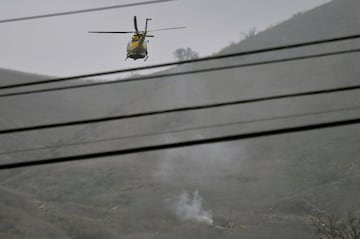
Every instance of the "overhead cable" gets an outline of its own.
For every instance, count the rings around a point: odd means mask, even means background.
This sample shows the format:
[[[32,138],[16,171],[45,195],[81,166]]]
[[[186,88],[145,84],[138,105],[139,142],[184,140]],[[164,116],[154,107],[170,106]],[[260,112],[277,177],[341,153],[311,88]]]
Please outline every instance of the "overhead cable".
[[[31,148],[0,152],[0,155],[7,155],[19,153],[32,152],[44,150],[59,149],[67,147],[80,146],[91,144],[107,143],[121,140],[147,137],[178,133],[193,132],[197,130],[214,129],[223,128],[221,127],[237,126],[252,123],[266,122],[270,121],[297,118],[311,116],[326,114],[332,113],[347,112],[360,109],[360,106],[356,106],[352,107],[340,108],[335,109],[319,111],[278,116],[264,118],[253,120],[246,120],[216,124],[205,125],[196,127],[178,128],[180,129],[160,131],[138,134],[122,136],[109,138],[76,142],[63,144],[58,144],[50,146],[44,146]]]
[[[159,68],[179,65],[191,63],[206,62],[206,61],[217,60],[236,57],[270,52],[290,49],[302,47],[311,46],[322,44],[351,40],[360,39],[360,34],[356,34],[354,35],[350,35],[339,37],[330,38],[319,40],[305,42],[272,47],[258,49],[227,54],[217,55],[206,57],[188,60],[180,61],[158,64],[147,66],[116,70],[101,72],[59,78],[43,80],[39,81],[27,82],[15,84],[0,86],[0,89],[9,89],[21,87],[39,85],[52,83],[56,83],[68,81],[78,80],[79,79],[107,75],[122,73]],[[136,78],[130,78],[132,79],[118,80],[105,83],[107,84],[140,80]],[[93,85],[98,85],[101,83],[95,84]],[[342,54],[346,54],[345,52]]]
[[[228,65],[224,66],[193,70],[171,73],[155,74],[142,76],[134,78],[132,77],[121,80],[102,82],[83,84],[77,85],[56,87],[47,89],[33,90],[24,91],[9,93],[0,94],[0,98],[5,97],[17,96],[22,95],[29,95],[41,93],[57,91],[73,89],[79,88],[92,87],[102,85],[117,84],[121,83],[141,81],[160,78],[176,76],[192,74],[196,74],[208,72],[221,71],[230,69],[247,67],[263,65],[280,63],[316,58],[326,57],[338,55],[351,54],[360,52],[360,48],[356,48],[358,49],[344,50],[325,53],[314,54],[303,56],[291,57],[280,59],[271,60],[240,64]]]
[[[0,130],[0,135],[5,134],[25,132],[37,130],[51,129],[55,128],[73,126],[89,124],[100,123],[115,121],[134,118],[145,117],[164,114],[173,113],[177,113],[187,111],[200,110],[216,108],[228,106],[238,105],[248,103],[252,103],[272,100],[290,98],[306,96],[324,94],[328,94],[338,92],[357,90],[360,89],[360,85],[354,85],[352,86],[348,86],[316,90],[285,94],[281,94],[273,96],[257,97],[259,98],[242,99],[231,101],[216,103],[207,104],[192,106],[180,107],[169,109],[135,113],[126,114],[115,116],[103,117],[88,119],[63,122],[22,127],[5,129]]]
[[[235,141],[246,139],[278,135],[323,129],[352,125],[356,124],[360,124],[360,118],[354,118],[352,119],[332,121],[321,123],[315,123],[307,125],[279,128],[281,129],[272,129],[255,132],[227,135],[215,137],[210,137],[203,139],[195,139],[172,143],[158,144],[148,146],[134,147],[123,149],[106,151],[62,157],[47,158],[38,160],[33,160],[20,162],[1,164],[0,166],[0,170],[12,169],[43,165],[55,164],[68,162],[81,161],[100,158],[133,154],[180,148],[184,148],[196,146],[205,145]]]
[[[142,2],[132,3],[117,5],[107,6],[95,8],[86,9],[70,11],[54,13],[47,14],[41,15],[36,15],[32,16],[22,17],[7,19],[0,20],[0,23],[5,23],[23,21],[38,19],[43,18],[57,17],[59,16],[70,15],[86,13],[93,12],[123,8],[132,7],[136,6],[153,4],[166,2],[175,1],[177,0],[154,0],[152,1],[148,1]]]

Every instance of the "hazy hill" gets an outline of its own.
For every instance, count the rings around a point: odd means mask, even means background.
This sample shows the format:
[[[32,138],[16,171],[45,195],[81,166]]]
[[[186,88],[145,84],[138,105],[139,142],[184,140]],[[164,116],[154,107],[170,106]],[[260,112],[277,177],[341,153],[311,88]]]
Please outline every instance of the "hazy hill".
[[[23,72],[12,70],[0,68],[1,76],[1,85],[6,85],[24,82],[28,82],[28,81],[45,79],[47,77],[46,76],[35,74],[34,74]]]
[[[353,34],[358,34],[358,30],[357,27],[360,21],[358,14],[358,10],[360,6],[360,2],[353,0],[346,0],[340,1],[336,0],[311,10],[306,12],[300,12],[296,14],[290,19],[257,34],[255,38],[243,40],[240,44],[234,44],[223,49],[224,52],[231,51],[242,50],[243,48],[260,47],[275,45],[281,45],[296,42],[308,41],[316,39],[320,39]]]
[[[0,235],[9,238],[140,238],[310,238],[314,236],[308,220],[322,212],[339,214],[352,210],[358,210],[360,178],[359,147],[359,126],[340,128],[198,147],[84,162],[1,172],[0,218],[5,218],[5,229],[0,229]],[[358,83],[359,74],[359,55],[348,55],[217,72],[128,84],[107,86],[2,100],[0,109],[1,127],[40,123],[182,106],[325,88]],[[138,134],[143,136],[93,144],[67,147],[30,153],[0,155],[1,160],[22,160],[126,147],[130,145],[147,145],[153,143],[250,131],[360,116],[358,91],[348,92],[244,105],[204,111],[165,115],[121,122],[72,128],[65,131],[43,131],[28,135],[16,135],[0,139],[2,150],[70,143],[89,140],[111,139]],[[337,0],[296,16],[255,36],[225,48],[219,54],[229,52],[357,33],[360,16],[358,12],[360,3],[356,0]],[[182,220],[169,207],[169,202],[176,202],[184,191],[191,193],[197,190],[204,199],[200,213],[211,209],[215,224],[225,226],[226,230],[218,229],[196,221]],[[205,67],[268,59],[354,47],[359,43],[340,44],[281,52],[204,64]],[[190,132],[148,136],[142,135],[232,122],[233,126],[194,130]],[[16,72],[0,71],[10,77],[19,78]],[[36,228],[47,228],[35,237]],[[169,70],[178,71],[186,66]],[[324,113],[313,115],[309,114],[320,111]],[[288,115],[299,115],[292,118]]]

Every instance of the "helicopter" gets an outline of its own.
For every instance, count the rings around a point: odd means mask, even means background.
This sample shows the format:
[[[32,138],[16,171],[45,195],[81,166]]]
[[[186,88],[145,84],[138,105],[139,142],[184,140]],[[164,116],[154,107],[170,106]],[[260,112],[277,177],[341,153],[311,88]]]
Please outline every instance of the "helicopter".
[[[148,32],[163,31],[165,30],[182,29],[187,27],[177,27],[165,28],[161,29],[149,30],[147,29],[148,25],[148,21],[153,20],[150,18],[146,18],[145,23],[145,30],[143,31],[139,31],[138,28],[137,22],[137,18],[135,15],[133,19],[134,23],[134,27],[135,31],[89,31],[89,33],[112,34],[133,34],[133,35],[130,42],[128,43],[127,48],[127,55],[125,59],[126,60],[129,58],[134,59],[132,60],[143,59],[144,59],[145,62],[148,58],[148,55],[147,44],[149,41],[145,39],[148,37],[154,37],[154,35],[149,35]]]

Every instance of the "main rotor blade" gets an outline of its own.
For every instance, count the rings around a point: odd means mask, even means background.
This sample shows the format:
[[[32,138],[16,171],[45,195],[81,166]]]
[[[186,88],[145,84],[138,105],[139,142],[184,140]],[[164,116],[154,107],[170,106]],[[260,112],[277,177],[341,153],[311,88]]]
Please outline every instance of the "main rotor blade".
[[[170,28],[166,28],[160,29],[149,30],[148,32],[163,31],[167,30],[182,29],[187,28],[185,27],[174,27]]]
[[[98,33],[113,34],[124,34],[135,33],[137,32],[131,31],[90,31],[87,33]]]
[[[140,33],[139,32],[137,24],[137,19],[135,15],[134,18],[134,27],[136,31],[136,33]]]

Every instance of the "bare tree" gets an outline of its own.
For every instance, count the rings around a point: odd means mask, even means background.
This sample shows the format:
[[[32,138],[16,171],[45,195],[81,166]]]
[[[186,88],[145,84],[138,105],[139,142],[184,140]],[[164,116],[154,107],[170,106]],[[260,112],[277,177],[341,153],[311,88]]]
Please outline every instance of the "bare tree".
[[[195,59],[199,58],[199,54],[191,49],[192,48],[186,47],[188,48],[179,48],[174,51],[174,57],[179,61],[181,61]]]
[[[254,27],[250,28],[247,32],[243,33],[245,32],[240,33],[242,34],[244,39],[247,39],[255,36],[257,33],[256,27]]]
[[[354,213],[349,212],[346,217],[347,218],[341,219],[336,216],[331,216],[329,215],[321,217],[314,221],[313,225],[314,225],[316,232],[320,237],[322,239],[360,239],[360,213],[357,217]]]

